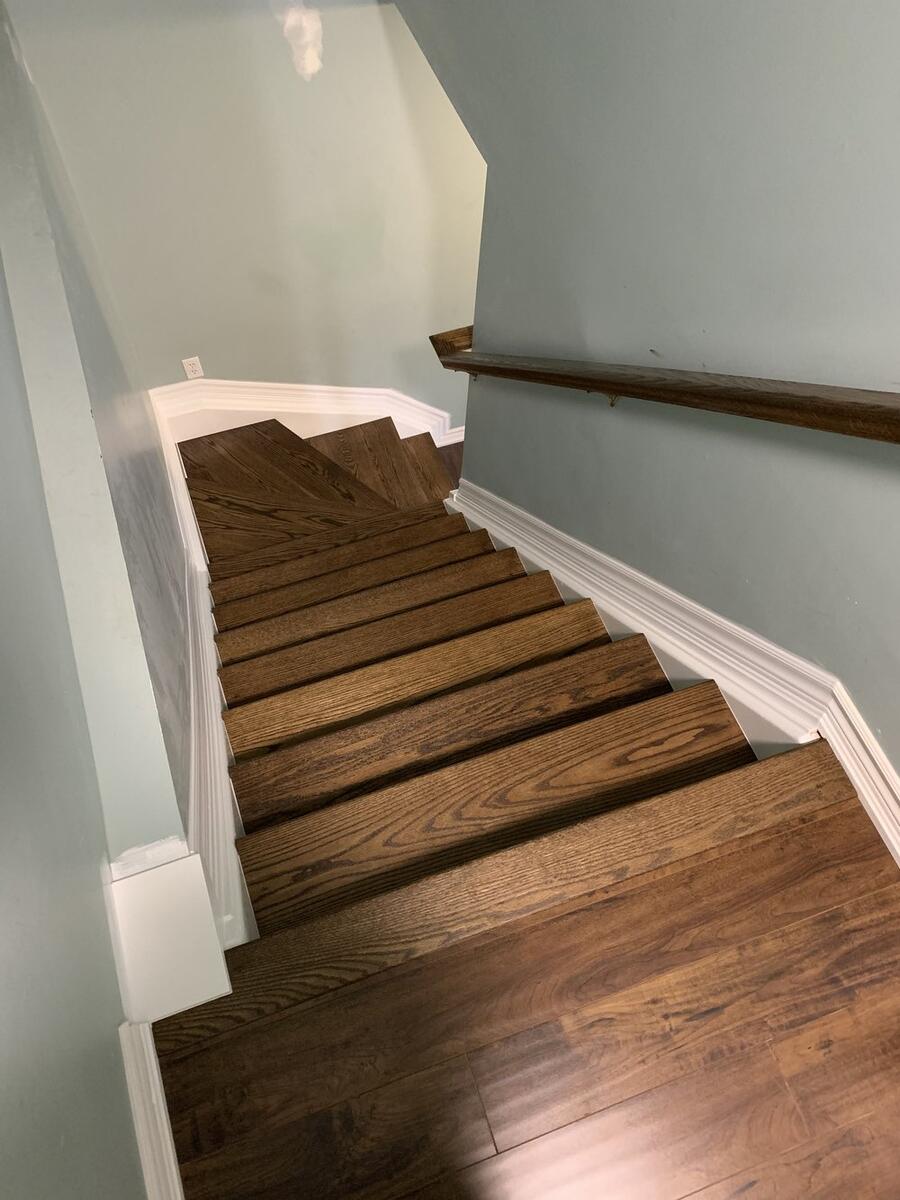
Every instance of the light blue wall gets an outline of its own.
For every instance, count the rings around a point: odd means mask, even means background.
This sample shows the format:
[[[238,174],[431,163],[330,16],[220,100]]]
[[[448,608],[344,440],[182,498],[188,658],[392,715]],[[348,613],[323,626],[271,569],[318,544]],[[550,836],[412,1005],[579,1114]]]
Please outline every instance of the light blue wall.
[[[35,96],[3,28],[0,32],[0,90],[4,120],[0,129],[0,239],[17,348],[31,415],[99,785],[110,858],[141,844],[183,835],[189,779],[189,690],[184,615],[184,559],[148,398],[134,383],[93,267],[90,247]]]
[[[136,348],[143,383],[151,386],[183,379],[180,359],[198,354],[209,377],[363,386],[390,386],[464,416],[465,381],[433,370],[427,335],[472,316],[485,166],[393,4],[324,3],[324,70],[308,83],[299,77],[269,0],[244,0],[237,4],[174,0],[10,0],[9,7],[110,287]]]
[[[475,344],[486,351],[556,355],[900,390],[900,227],[896,218],[900,179],[900,74],[896,69],[900,8],[893,0],[762,0],[746,5],[715,0],[566,0],[550,5],[532,0],[399,0],[402,10],[489,162]],[[481,379],[470,390],[464,475],[558,526],[839,674],[894,761],[900,767],[900,448],[624,399],[612,410],[598,397]]]
[[[0,443],[0,632],[0,806],[3,822],[0,862],[0,1191],[11,1200],[137,1200],[144,1196],[117,1035],[122,1013],[101,886],[106,851],[103,817],[26,394],[3,272],[0,262],[0,397],[4,431]]]

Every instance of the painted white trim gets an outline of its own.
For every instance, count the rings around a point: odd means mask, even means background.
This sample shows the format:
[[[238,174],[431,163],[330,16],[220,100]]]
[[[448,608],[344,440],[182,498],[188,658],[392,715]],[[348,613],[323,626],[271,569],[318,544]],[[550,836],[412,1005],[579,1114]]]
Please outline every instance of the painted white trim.
[[[163,416],[176,441],[272,417],[280,418],[301,436],[310,436],[385,416],[392,417],[401,437],[429,431],[438,446],[463,439],[464,426],[451,427],[448,413],[390,388],[334,387],[315,385],[208,379],[203,378],[155,388],[150,393],[159,414]]]
[[[528,566],[550,570],[565,594],[592,598],[612,633],[644,632],[674,685],[700,677],[716,680],[751,740],[759,750],[812,740],[820,734],[827,739],[892,854],[900,863],[900,778],[837,676],[716,613],[646,575],[564,533],[481,487],[463,479],[447,505],[465,516],[473,526],[486,528],[497,544],[515,546]]]
[[[156,1051],[149,1023],[125,1023],[119,1027],[120,1040],[128,1092],[148,1200],[185,1200]]]

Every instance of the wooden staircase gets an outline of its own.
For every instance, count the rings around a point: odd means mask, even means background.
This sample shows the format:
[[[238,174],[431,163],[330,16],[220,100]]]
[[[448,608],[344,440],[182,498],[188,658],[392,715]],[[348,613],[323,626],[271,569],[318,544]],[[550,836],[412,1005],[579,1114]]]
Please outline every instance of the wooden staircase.
[[[613,642],[590,600],[565,603],[547,572],[528,574],[519,557],[444,508],[452,480],[429,434],[403,440],[385,419],[303,441],[273,420],[181,443],[182,459],[209,562],[233,782],[246,833],[237,844],[262,938],[228,953],[232,994],[155,1024],[154,1031],[187,1200],[522,1198],[736,1196],[757,1185],[767,1197],[877,1195],[872,1181],[899,1161],[886,1130],[883,1075],[900,1087],[900,1052],[866,1036],[871,1011],[900,1018],[890,975],[900,966],[900,890],[895,867],[823,741],[758,762],[715,683],[702,682],[674,693],[642,635]],[[840,1079],[855,1069],[859,1081],[848,1103]],[[804,1191],[812,1176],[836,1190]]]

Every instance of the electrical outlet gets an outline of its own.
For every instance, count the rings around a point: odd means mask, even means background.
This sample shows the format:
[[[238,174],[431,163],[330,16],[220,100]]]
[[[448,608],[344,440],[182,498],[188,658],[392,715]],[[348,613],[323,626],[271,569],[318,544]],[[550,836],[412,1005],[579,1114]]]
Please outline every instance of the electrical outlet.
[[[187,379],[196,379],[204,376],[204,371],[199,357],[193,357],[182,360],[183,368]]]

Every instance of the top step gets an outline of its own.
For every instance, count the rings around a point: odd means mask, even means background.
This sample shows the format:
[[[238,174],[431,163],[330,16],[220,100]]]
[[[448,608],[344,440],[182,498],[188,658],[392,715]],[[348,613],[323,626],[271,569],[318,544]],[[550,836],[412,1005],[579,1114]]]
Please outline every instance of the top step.
[[[417,473],[431,496],[436,499],[446,499],[455,486],[430,433],[428,432],[404,439],[403,446]]]
[[[209,492],[217,490],[235,491],[257,497],[281,496],[296,501],[303,498],[313,502],[325,502],[365,517],[390,511],[392,504],[277,421],[269,420],[182,442],[179,446],[189,485]]]

